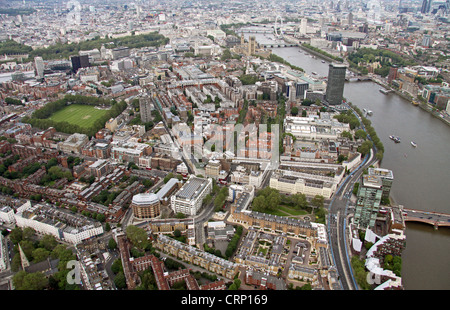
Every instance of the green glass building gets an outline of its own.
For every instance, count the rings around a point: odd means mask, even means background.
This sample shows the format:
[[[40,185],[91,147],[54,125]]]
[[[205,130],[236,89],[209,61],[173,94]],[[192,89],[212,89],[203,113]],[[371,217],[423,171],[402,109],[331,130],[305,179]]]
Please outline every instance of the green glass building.
[[[382,177],[375,175],[363,175],[358,189],[354,220],[356,225],[361,229],[374,227],[378,212],[383,192]]]

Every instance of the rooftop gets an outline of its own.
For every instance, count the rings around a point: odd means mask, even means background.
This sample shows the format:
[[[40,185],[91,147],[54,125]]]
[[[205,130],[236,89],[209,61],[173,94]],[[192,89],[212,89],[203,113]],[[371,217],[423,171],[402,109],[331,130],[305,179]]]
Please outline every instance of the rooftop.
[[[209,180],[196,177],[191,177],[183,186],[178,192],[175,197],[188,200],[195,198],[198,194],[202,192],[207,185]]]
[[[158,195],[151,193],[141,193],[143,194],[138,194],[133,196],[132,201],[133,204],[141,205],[146,204],[151,204],[155,203],[159,201],[159,199]]]

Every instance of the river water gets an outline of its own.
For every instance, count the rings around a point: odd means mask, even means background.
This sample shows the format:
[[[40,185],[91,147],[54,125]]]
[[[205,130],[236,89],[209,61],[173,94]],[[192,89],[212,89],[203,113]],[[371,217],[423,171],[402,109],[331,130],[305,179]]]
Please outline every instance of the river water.
[[[450,204],[449,200],[450,188],[450,127],[420,108],[413,105],[406,100],[393,93],[386,95],[379,92],[380,86],[372,81],[365,82],[346,82],[344,89],[344,97],[359,108],[373,111],[373,115],[369,117],[378,136],[384,144],[385,152],[381,167],[392,170],[394,175],[394,182],[391,193],[395,203],[403,205],[407,208],[412,209],[450,213]],[[406,229],[407,245],[402,255],[402,275],[404,288],[408,290],[425,290],[450,289],[450,228],[442,227],[435,231],[431,225],[416,223],[407,223]],[[273,48],[272,52],[281,57],[293,65],[303,68],[307,73],[316,72],[318,76],[327,76],[329,64],[309,55],[305,55],[304,51],[297,47]],[[267,41],[271,35],[255,34],[257,42]],[[401,138],[402,142],[397,144],[389,139],[389,135],[395,135]],[[409,143],[413,140],[419,145],[415,148]],[[247,39],[249,34],[243,34]]]

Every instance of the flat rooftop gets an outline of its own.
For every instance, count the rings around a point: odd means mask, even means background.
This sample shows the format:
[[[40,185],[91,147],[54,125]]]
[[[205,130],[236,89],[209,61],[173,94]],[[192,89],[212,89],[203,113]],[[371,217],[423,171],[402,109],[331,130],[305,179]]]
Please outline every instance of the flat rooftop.
[[[178,198],[189,200],[196,198],[197,195],[202,192],[205,187],[207,186],[208,182],[208,180],[199,178],[197,177],[192,177],[187,181],[176,195],[177,199]]]
[[[378,176],[382,177],[383,178],[393,179],[393,173],[391,170],[380,168],[369,168],[368,171],[369,175]]]
[[[381,177],[374,175],[364,175],[363,178],[363,186],[368,187],[377,188],[381,188],[382,186],[382,182]]]

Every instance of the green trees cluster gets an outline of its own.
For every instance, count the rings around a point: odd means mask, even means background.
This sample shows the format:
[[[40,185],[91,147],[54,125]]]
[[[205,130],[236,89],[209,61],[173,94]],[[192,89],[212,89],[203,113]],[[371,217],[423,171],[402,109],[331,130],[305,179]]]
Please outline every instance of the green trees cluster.
[[[103,190],[96,196],[92,198],[92,201],[96,203],[103,204],[101,205],[109,206],[114,200],[121,192],[119,191],[115,191],[111,192],[105,189],[106,190]]]
[[[218,249],[217,249],[210,247],[205,243],[203,244],[204,250],[204,251],[216,256],[219,257],[223,258],[222,252]]]
[[[381,49],[361,48],[352,53],[347,56],[347,59],[349,63],[351,68],[354,68],[360,71],[364,74],[367,74],[367,70],[363,66],[359,66],[360,63],[367,63],[380,62],[381,67],[374,70],[374,73],[380,75],[384,77],[388,75],[391,66],[396,65],[400,67],[415,65],[416,63],[415,61],[403,55],[399,55],[391,51]]]
[[[101,129],[110,118],[115,118],[127,108],[127,104],[123,101],[119,102],[112,100],[111,101],[90,96],[72,95],[67,94],[64,98],[48,103],[42,108],[33,112],[32,117],[24,117],[22,121],[30,124],[34,127],[45,129],[53,127],[59,132],[70,133],[68,134],[77,133],[81,133],[90,136],[94,136],[96,132]],[[52,114],[68,106],[70,104],[74,104],[98,106],[106,106],[110,107],[102,117],[98,118],[92,127],[85,128],[76,124],[72,124],[67,122],[59,122],[49,119]]]
[[[252,85],[259,81],[261,81],[260,80],[257,75],[248,74],[244,74],[240,76],[239,75],[239,80],[241,81],[243,85]]]
[[[126,229],[126,234],[132,245],[142,250],[146,249],[149,244],[148,235],[147,237],[147,232],[143,229],[133,225],[129,225]]]
[[[268,187],[267,187],[257,192],[255,199],[253,200],[252,209],[258,212],[269,212],[274,211],[278,209],[279,205],[283,204],[288,205],[296,209],[305,209],[309,207],[309,204],[305,195],[301,193],[286,196],[281,194],[278,190]]]
[[[383,144],[377,135],[377,134],[375,130],[371,124],[371,121],[365,117],[363,113],[358,107],[353,105],[351,102],[347,103],[353,108],[360,117],[363,124],[367,133],[370,137],[370,139],[373,144],[370,148],[374,145],[375,145],[377,151],[376,156],[377,159],[381,161],[383,157],[384,153],[384,146]],[[367,151],[367,148],[369,148],[369,143],[367,143],[364,147],[362,151]]]
[[[308,49],[316,52],[334,60],[339,62],[343,62],[343,58],[335,56],[332,55],[322,50],[307,43],[304,43],[301,45]]]
[[[242,23],[224,24],[220,25],[220,29],[226,33],[226,35],[230,35],[237,36],[236,31],[235,33],[234,29],[238,29],[246,25],[251,24],[248,22],[246,23]]]
[[[369,153],[371,149],[375,146],[377,150],[376,156],[378,160],[382,160],[384,152],[384,146],[378,136],[375,130],[371,125],[371,121],[366,118],[361,110],[357,107],[353,105],[349,101],[348,105],[349,104],[352,108],[359,116],[363,125],[364,125],[365,130],[359,128],[355,133],[355,138],[358,139],[359,138],[366,139],[368,135],[370,139],[363,142],[361,146],[358,148],[358,152],[364,155]],[[350,109],[346,111],[334,116],[339,122],[348,123],[352,130],[357,128],[361,126],[360,122],[357,116]],[[351,139],[351,134],[345,131],[342,135]]]
[[[400,256],[393,256],[389,254],[384,257],[384,269],[387,269],[393,271],[397,276],[401,277],[402,261],[402,260]]]
[[[320,195],[317,195],[308,202],[306,195],[299,193],[291,195],[282,195],[278,190],[268,187],[267,187],[257,192],[252,204],[252,210],[254,211],[266,213],[272,213],[278,209],[280,205],[285,205],[298,210],[306,210],[309,212],[314,212],[315,222],[320,223],[325,223],[325,219],[327,212],[324,206],[324,197]]]
[[[133,48],[152,47],[156,47],[167,44],[170,39],[156,32],[139,35],[133,35],[117,38],[100,38],[99,36],[93,39],[76,43],[58,43],[45,48],[39,48],[34,50],[30,47],[16,42],[12,40],[8,40],[0,44],[0,54],[29,54],[29,59],[26,61],[32,61],[37,56],[41,56],[44,60],[59,59],[67,59],[73,55],[78,55],[80,51],[96,49],[100,49],[103,44],[108,48],[125,47]]]
[[[253,201],[252,208],[254,211],[261,212],[273,211],[277,209],[281,202],[281,197],[279,191],[275,189],[268,187],[265,188],[257,192],[256,196]]]
[[[223,205],[224,205],[229,193],[228,187],[222,187],[216,196],[214,200],[214,206],[216,211],[220,211]]]
[[[141,284],[135,288],[137,289],[135,290],[158,290],[157,282],[154,274],[151,268],[149,268],[139,273],[140,281],[141,279]]]
[[[301,286],[295,286],[295,287],[294,289],[294,284],[292,283],[291,282],[288,286],[288,290],[312,290],[312,288],[311,283],[308,282]]]
[[[17,43],[16,41],[12,40],[7,40],[5,41],[0,43],[0,54],[5,55],[24,54],[28,54],[32,52],[33,50],[31,47],[23,44]]]
[[[68,272],[70,271],[67,267],[67,262],[76,258],[73,252],[64,245],[58,243],[54,236],[50,235],[44,235],[40,240],[36,241],[36,235],[34,230],[30,228],[23,228],[17,227],[12,230],[10,234],[10,239],[14,245],[14,255],[11,266],[13,271],[18,271],[13,277],[13,284],[17,290],[34,290],[51,289],[55,290],[79,289],[79,286],[68,284],[66,280]],[[33,273],[28,273],[22,269],[18,272],[21,260],[18,248],[19,243],[28,260],[33,263],[37,263],[46,260],[47,258],[54,259],[59,259],[58,267],[58,271],[47,279],[44,274],[39,272]]]
[[[228,48],[224,50],[222,55],[221,57],[221,61],[225,61],[233,58],[231,51]]]
[[[51,166],[47,171],[46,175],[43,176],[40,182],[40,185],[46,186],[50,186],[57,180],[65,178],[69,181],[72,181],[74,178],[71,171],[67,170],[64,170],[58,166]]]
[[[41,168],[42,165],[38,162],[34,162],[36,163],[31,163],[26,166],[21,170],[23,171],[8,171],[6,166],[4,164],[0,165],[0,174],[4,177],[10,179],[18,179],[25,178],[34,173]]]
[[[6,98],[5,99],[5,103],[9,105],[23,105],[22,101],[20,100],[8,97]]]
[[[347,110],[347,111],[342,112],[339,114],[334,116],[335,119],[342,123],[348,123],[350,127],[352,130],[360,126],[360,123],[358,117],[356,117],[351,110]]]
[[[116,259],[111,266],[111,269],[114,274],[114,283],[117,289],[124,289],[127,287],[121,259],[119,258],[120,259]]]
[[[303,72],[304,72],[304,69],[302,68],[291,64],[283,58],[279,56],[272,53],[271,52],[268,59],[273,62],[276,62],[287,65],[288,66],[295,70],[297,70]]]
[[[362,154],[363,155],[369,154],[371,149],[372,149],[373,145],[372,141],[368,140],[365,140],[358,148],[358,152]]]
[[[237,120],[236,119],[236,124],[243,124],[244,121],[248,111],[248,104],[249,104],[247,100],[245,98],[244,101],[243,107],[239,112],[239,116]],[[236,139],[235,140],[236,142]]]
[[[241,280],[239,278],[235,278],[237,279],[234,279],[233,283],[229,286],[228,290],[237,290],[239,289],[241,284]]]
[[[242,226],[234,226],[235,230],[235,234],[233,236],[231,240],[228,244],[225,254],[226,259],[229,259],[233,254],[237,248],[238,244],[239,241],[242,234],[243,230]]]
[[[364,260],[362,260],[357,256],[353,256],[351,259],[351,265],[353,269],[353,273],[357,282],[357,283],[361,289],[365,290],[369,290],[371,289],[371,285],[367,282],[367,273],[368,273],[365,268]]]

